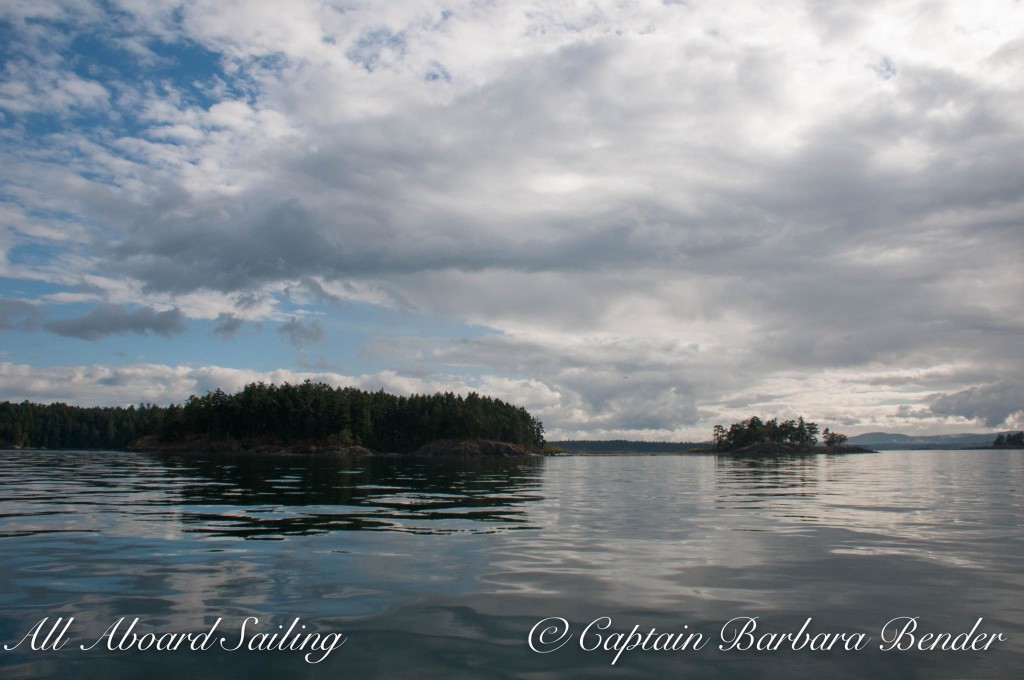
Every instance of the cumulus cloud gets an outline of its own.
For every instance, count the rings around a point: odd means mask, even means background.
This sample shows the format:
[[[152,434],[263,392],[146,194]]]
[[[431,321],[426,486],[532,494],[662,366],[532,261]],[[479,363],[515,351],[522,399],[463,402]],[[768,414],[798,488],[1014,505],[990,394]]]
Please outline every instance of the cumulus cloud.
[[[144,335],[150,332],[167,337],[186,332],[187,328],[184,316],[178,308],[159,312],[149,307],[132,310],[116,305],[102,304],[82,316],[65,319],[54,319],[45,324],[46,329],[60,335],[93,341],[112,335],[132,333]]]
[[[43,403],[62,401],[85,406],[96,405],[128,405],[143,401],[164,405],[181,402],[193,394],[202,394],[218,388],[235,392],[248,383],[261,380],[268,382],[300,382],[308,377],[340,385],[349,383],[350,379],[343,376],[295,373],[287,370],[263,372],[214,366],[174,366],[159,364],[48,366],[43,367],[0,362],[0,378],[10,399],[17,401],[26,399]]]
[[[426,380],[389,370],[353,375],[329,371],[300,371],[285,369],[262,371],[213,365],[195,366],[158,364],[33,366],[0,361],[0,383],[4,384],[5,398],[15,401],[28,400],[43,403],[59,401],[85,406],[136,404],[143,401],[164,405],[181,402],[194,394],[199,395],[219,388],[232,393],[253,382],[301,384],[306,379],[339,387],[353,386],[369,391],[384,390],[394,394],[429,394],[449,391],[464,395],[473,390],[538,410],[555,399],[543,386],[532,380],[486,378],[481,381],[467,381],[458,376],[437,376],[432,380]]]
[[[1024,386],[1017,381],[1003,380],[994,383],[973,387],[960,391],[939,396],[932,403],[930,409],[932,413],[942,416],[957,416],[982,422],[990,427],[996,428],[1004,425],[1009,427],[1019,425],[1019,421],[1024,418]]]

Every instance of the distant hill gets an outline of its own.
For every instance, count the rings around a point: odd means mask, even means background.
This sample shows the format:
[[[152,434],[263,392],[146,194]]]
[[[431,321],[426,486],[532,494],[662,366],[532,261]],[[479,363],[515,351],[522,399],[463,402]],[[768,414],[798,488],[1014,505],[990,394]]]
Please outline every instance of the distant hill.
[[[897,433],[873,432],[850,437],[846,443],[851,446],[859,446],[876,450],[895,449],[953,449],[990,446],[998,433],[962,433],[946,435],[916,436]],[[593,452],[605,452],[624,451],[648,453],[670,453],[689,450],[695,448],[713,448],[713,442],[653,442],[622,440],[565,440],[547,442],[570,452],[588,451]]]
[[[962,433],[945,435],[915,436],[896,433],[873,432],[850,437],[847,443],[855,445],[864,446],[880,449],[951,449],[992,445],[997,433]]]

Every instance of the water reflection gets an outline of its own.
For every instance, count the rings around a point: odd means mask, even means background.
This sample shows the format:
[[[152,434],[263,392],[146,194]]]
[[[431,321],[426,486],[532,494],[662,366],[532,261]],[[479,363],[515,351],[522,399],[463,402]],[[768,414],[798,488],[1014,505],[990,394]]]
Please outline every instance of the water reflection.
[[[793,455],[789,456],[716,456],[715,461],[715,479],[718,490],[716,497],[716,506],[724,509],[773,507],[788,499],[797,499],[805,503],[818,497],[817,489],[822,457]]]
[[[7,677],[311,677],[446,677],[473,678],[704,677],[708,678],[1015,677],[1024,669],[1024,615],[1020,609],[1024,455],[1002,452],[971,457],[959,452],[748,459],[703,456],[558,458],[491,466],[397,459],[166,457],[107,453],[5,452],[0,472],[0,641],[7,641],[44,616],[74,616],[83,634],[98,635],[119,616],[140,616],[148,631],[201,630],[219,615],[235,624],[250,614],[273,626],[298,616],[326,630],[343,630],[352,640],[337,657],[314,669],[288,654],[68,655],[0,654],[0,675]],[[794,631],[810,616],[817,630],[873,632],[892,616],[919,615],[930,630],[959,630],[984,616],[988,629],[1006,633],[1012,642],[985,655],[781,654],[631,654],[613,669],[608,655],[575,651],[539,656],[526,648],[526,634],[541,617],[562,616],[577,626],[608,615],[619,630],[640,627],[713,633],[733,616],[758,616],[765,630]]]
[[[950,451],[909,453],[762,457],[719,457],[715,459],[716,507],[722,511],[743,510],[742,520],[733,527],[745,531],[769,531],[774,534],[808,532],[814,524],[818,536],[824,527],[835,534],[828,553],[838,555],[910,557],[980,570],[994,567],[993,557],[1002,555],[991,540],[1021,540],[1018,532],[1007,532],[1020,505],[1001,503],[986,513],[978,512],[978,488],[992,489],[998,498],[1008,501],[1021,495],[1013,490],[1021,477],[1020,458]]]
[[[110,452],[7,452],[5,469],[0,472],[0,508],[15,507],[16,511],[0,514],[0,537],[57,532],[114,533],[135,532],[145,535],[178,531],[212,537],[272,539],[337,531],[374,530],[422,533],[487,532],[527,528],[526,505],[539,500],[544,459],[464,461],[424,460],[395,457],[352,458],[323,456],[253,456],[222,454],[175,456],[121,454]]]

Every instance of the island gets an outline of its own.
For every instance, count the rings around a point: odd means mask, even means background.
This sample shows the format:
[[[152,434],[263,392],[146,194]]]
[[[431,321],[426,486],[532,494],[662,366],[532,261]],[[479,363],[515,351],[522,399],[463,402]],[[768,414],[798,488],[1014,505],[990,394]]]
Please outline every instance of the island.
[[[545,444],[542,423],[523,408],[472,391],[464,397],[450,392],[427,395],[396,396],[383,391],[371,392],[307,380],[300,384],[251,383],[232,395],[218,389],[165,408],[151,405],[108,408],[83,408],[62,404],[0,403],[0,444],[18,448],[121,449],[160,453],[205,451],[210,452],[292,453],[361,455],[385,453],[435,456],[447,452],[457,456],[514,457],[541,454]]]
[[[864,447],[847,445],[847,436],[826,428],[822,432],[817,423],[805,421],[802,416],[797,419],[779,422],[777,418],[765,420],[755,416],[733,424],[728,429],[716,424],[713,429],[713,449],[692,450],[712,453],[738,455],[774,455],[836,453],[870,453],[875,452]],[[822,446],[818,446],[818,433],[822,433]]]

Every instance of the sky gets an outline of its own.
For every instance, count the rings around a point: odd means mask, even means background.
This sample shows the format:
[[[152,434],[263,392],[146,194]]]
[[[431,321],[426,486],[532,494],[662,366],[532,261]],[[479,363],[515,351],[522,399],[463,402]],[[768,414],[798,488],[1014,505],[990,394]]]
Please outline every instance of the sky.
[[[529,408],[553,439],[703,440],[715,425],[750,417],[803,417],[848,434],[882,430],[922,434],[1024,429],[1024,3],[1012,0],[945,1],[457,0],[4,0],[0,5],[0,399],[87,405],[168,404],[217,388],[233,391],[252,381],[320,381],[400,394],[477,391]]]

